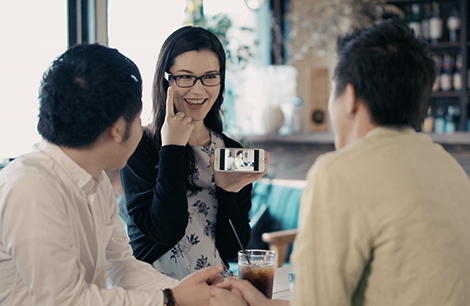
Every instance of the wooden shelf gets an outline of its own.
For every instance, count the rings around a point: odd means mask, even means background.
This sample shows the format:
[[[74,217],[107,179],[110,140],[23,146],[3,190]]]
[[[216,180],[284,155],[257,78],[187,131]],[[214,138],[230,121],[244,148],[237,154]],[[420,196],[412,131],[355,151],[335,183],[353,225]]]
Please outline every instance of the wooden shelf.
[[[454,50],[458,52],[460,50],[461,46],[460,42],[453,43],[451,42],[437,42],[439,43],[435,44],[430,43],[431,49],[431,50],[436,51]],[[469,47],[470,43],[466,45],[468,45]]]
[[[237,140],[243,140],[257,144],[269,143],[296,144],[307,144],[330,145],[334,145],[334,136],[333,132],[306,132],[297,134],[287,135],[272,134],[262,135],[252,135],[238,136],[230,135]],[[441,134],[429,133],[434,142],[445,145],[470,145],[470,132],[456,132],[451,134]]]
[[[429,134],[433,140],[434,142],[439,143],[445,145],[470,145],[470,132],[454,132],[456,133],[448,134],[441,134],[431,133]]]
[[[461,91],[436,91],[432,93],[431,97],[434,98],[459,98],[461,95]]]
[[[283,135],[271,133],[272,134],[258,135],[254,135],[236,136],[232,135],[235,139],[240,141],[241,139],[245,140],[249,142],[258,143],[270,142],[271,143],[301,144],[334,144],[334,136],[333,132],[304,132],[288,135]]]
[[[432,0],[394,0],[390,1],[390,0],[386,2],[390,4],[400,4],[413,3],[417,3],[432,2]]]

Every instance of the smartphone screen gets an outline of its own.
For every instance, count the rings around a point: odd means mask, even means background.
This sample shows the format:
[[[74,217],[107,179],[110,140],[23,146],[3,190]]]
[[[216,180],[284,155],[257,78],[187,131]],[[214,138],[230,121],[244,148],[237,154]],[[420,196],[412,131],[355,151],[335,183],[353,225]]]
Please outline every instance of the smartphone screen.
[[[229,171],[252,172],[263,172],[265,168],[264,161],[264,156],[265,154],[263,149],[259,149],[227,148],[217,148],[215,154],[215,162],[214,166],[215,170],[220,171]]]

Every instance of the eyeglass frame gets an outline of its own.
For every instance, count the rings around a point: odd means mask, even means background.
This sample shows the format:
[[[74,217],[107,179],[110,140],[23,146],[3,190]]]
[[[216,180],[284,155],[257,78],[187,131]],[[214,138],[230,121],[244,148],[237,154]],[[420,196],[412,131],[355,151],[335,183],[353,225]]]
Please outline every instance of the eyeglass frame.
[[[176,85],[181,88],[190,88],[196,85],[197,81],[200,80],[201,84],[207,87],[214,87],[220,85],[224,76],[222,73],[212,73],[204,75],[199,77],[192,75],[174,75],[165,71],[164,73],[164,77],[168,82],[172,80],[172,79],[175,80]],[[189,86],[182,86],[178,85],[177,77],[182,77],[184,76],[188,76],[193,77],[193,85]],[[208,76],[212,76],[215,75],[219,75],[220,77],[220,81],[218,84],[212,85],[206,85],[202,79]]]

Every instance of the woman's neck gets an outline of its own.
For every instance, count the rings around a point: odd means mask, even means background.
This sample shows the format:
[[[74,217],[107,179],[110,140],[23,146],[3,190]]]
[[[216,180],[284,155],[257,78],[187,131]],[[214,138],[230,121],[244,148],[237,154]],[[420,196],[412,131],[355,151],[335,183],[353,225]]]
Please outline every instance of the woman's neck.
[[[197,146],[205,146],[211,143],[211,136],[209,128],[208,128],[204,125],[202,121],[201,120],[201,124],[194,124],[196,125],[190,137],[188,142],[190,145]]]

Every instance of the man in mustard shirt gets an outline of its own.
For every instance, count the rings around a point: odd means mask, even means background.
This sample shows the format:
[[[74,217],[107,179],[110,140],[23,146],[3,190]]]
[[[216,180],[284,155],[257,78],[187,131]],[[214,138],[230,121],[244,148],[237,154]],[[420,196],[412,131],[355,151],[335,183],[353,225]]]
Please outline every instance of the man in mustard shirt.
[[[302,195],[299,232],[296,239],[292,261],[295,273],[295,286],[290,305],[301,306],[336,306],[353,305],[408,306],[415,305],[438,306],[468,306],[470,298],[470,181],[463,169],[453,157],[427,135],[415,132],[422,123],[429,105],[432,85],[435,79],[435,68],[427,44],[418,40],[403,21],[388,20],[369,28],[357,31],[342,38],[337,45],[338,59],[329,104],[329,110],[334,131],[336,151],[319,157],[307,175],[308,184]],[[246,281],[229,280],[222,284],[221,288],[231,288],[237,295],[219,288],[213,289],[212,306],[223,300],[228,301],[225,305],[244,305],[240,293],[250,306],[287,305],[285,301],[267,300]]]

